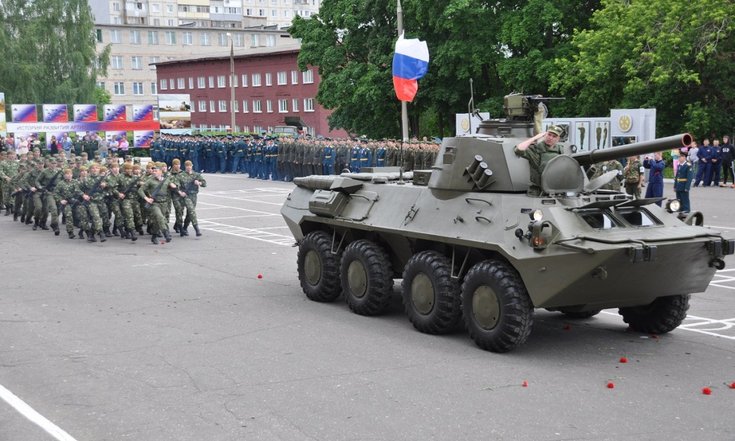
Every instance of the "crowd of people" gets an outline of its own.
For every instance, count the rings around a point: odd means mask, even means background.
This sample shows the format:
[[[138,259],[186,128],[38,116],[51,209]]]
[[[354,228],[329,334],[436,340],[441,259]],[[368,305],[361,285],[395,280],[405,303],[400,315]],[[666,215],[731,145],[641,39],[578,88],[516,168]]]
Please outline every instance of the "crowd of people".
[[[144,169],[129,156],[122,159],[114,155],[103,161],[99,156],[90,161],[86,152],[67,160],[65,154],[54,154],[43,157],[37,147],[30,153],[17,156],[14,150],[0,152],[0,207],[5,208],[5,216],[13,215],[13,220],[31,226],[33,230],[52,230],[57,237],[62,226],[70,239],[86,239],[90,242],[104,241],[113,236],[136,241],[140,235],[150,234],[151,243],[170,242],[169,217],[173,208],[175,220],[173,230],[182,237],[189,236],[188,227],[192,226],[197,236],[201,236],[196,214],[197,195],[200,187],[206,187],[206,181],[199,172],[194,171],[192,161],[185,161],[183,170],[179,159],[173,159],[171,169],[164,163],[149,162]]]
[[[251,178],[290,181],[295,177],[339,173],[345,170],[359,172],[367,167],[397,166],[401,164],[400,151],[400,142],[391,140],[377,141],[360,139],[356,140],[300,137],[274,137],[254,135],[239,136],[173,135],[163,134],[152,143],[150,154],[153,160],[169,163],[175,158],[191,160],[195,170],[213,173],[247,173]],[[426,169],[432,166],[439,148],[438,144],[424,140],[407,142],[404,146],[402,162],[405,170]]]

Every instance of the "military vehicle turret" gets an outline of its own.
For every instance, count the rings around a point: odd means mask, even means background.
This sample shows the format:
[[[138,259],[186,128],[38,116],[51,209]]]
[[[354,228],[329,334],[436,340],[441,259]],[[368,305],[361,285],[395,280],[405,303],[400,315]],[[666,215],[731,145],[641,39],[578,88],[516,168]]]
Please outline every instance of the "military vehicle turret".
[[[394,292],[394,279],[400,279],[405,312],[417,331],[434,334],[454,332],[462,321],[471,338],[483,349],[504,353],[524,343],[531,332],[535,307],[555,310],[575,318],[590,317],[607,308],[615,308],[632,330],[657,334],[673,330],[685,319],[691,293],[704,292],[717,269],[724,268],[724,256],[735,253],[735,241],[703,226],[702,213],[693,213],[685,218],[676,214],[676,201],[668,201],[666,209],[656,204],[663,198],[636,199],[624,193],[598,189],[616,176],[612,171],[589,182],[581,166],[604,160],[654,152],[690,144],[692,138],[686,134],[597,151],[574,153],[573,146],[566,146],[569,153],[550,160],[541,177],[543,193],[538,197],[528,196],[529,164],[514,154],[513,147],[539,130],[538,106],[542,99],[536,96],[511,95],[506,98],[506,118],[483,121],[476,135],[444,139],[432,170],[407,172],[405,183],[394,169],[374,169],[370,172],[298,178],[281,211],[298,245],[298,278],[307,298],[326,303],[344,296],[351,311],[363,315],[377,315],[386,309]]]

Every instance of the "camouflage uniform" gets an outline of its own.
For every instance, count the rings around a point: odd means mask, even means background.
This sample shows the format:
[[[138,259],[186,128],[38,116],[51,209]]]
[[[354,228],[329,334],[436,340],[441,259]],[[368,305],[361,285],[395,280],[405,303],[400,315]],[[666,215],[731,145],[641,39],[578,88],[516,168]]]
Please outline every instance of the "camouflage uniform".
[[[633,160],[629,159],[623,171],[624,182],[625,184],[625,189],[628,194],[632,195],[637,199],[641,197],[640,190],[641,192],[642,172],[642,167],[640,161],[637,159]]]
[[[186,195],[181,199],[186,208],[186,216],[180,233],[182,237],[188,235],[187,229],[190,223],[194,228],[197,236],[202,236],[198,226],[198,222],[196,212],[197,195],[200,187],[206,187],[206,180],[197,172],[190,170],[191,163],[187,160],[187,170],[179,174],[179,191]]]
[[[65,223],[67,233],[70,239],[76,237],[73,232],[74,224],[74,216],[72,206],[74,205],[76,196],[79,192],[79,183],[73,179],[73,174],[71,169],[66,169],[64,179],[59,182],[56,186],[55,193],[57,199],[61,205],[61,209]]]
[[[138,193],[141,198],[149,198],[153,200],[148,203],[148,214],[152,221],[152,236],[151,241],[157,244],[157,237],[161,233],[167,242],[172,240],[169,232],[167,219],[165,215],[170,199],[169,191],[175,184],[171,181],[170,177],[164,177],[161,173],[160,169],[156,169],[156,174],[152,178],[145,181],[142,186],[138,189]]]

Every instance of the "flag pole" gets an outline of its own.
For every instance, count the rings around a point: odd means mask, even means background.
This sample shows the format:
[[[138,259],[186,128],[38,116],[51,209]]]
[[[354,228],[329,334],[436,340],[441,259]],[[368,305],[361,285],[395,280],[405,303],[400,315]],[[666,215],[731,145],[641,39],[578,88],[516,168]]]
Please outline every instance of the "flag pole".
[[[401,114],[402,136],[400,152],[399,182],[403,184],[404,152],[404,143],[408,141],[408,120],[407,101],[401,101]],[[403,22],[401,1],[397,0],[397,31],[399,38],[403,33]]]

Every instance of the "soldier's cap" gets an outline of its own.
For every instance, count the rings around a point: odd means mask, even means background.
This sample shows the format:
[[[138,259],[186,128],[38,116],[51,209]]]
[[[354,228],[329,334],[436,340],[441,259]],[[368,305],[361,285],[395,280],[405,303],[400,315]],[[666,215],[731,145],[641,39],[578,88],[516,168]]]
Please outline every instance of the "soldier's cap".
[[[133,164],[131,163],[127,163],[127,162],[123,164],[123,168],[125,171],[134,169],[133,168]]]
[[[181,162],[179,158],[175,158],[172,160],[172,164],[180,164]]]
[[[184,164],[186,166],[193,166],[193,165],[192,161],[188,160],[186,160]]]
[[[556,125],[552,125],[548,128],[547,132],[555,134],[558,136],[561,136],[563,132],[563,130],[560,126]]]
[[[128,155],[125,155],[124,157],[124,161],[130,161],[132,160],[132,156]]]

